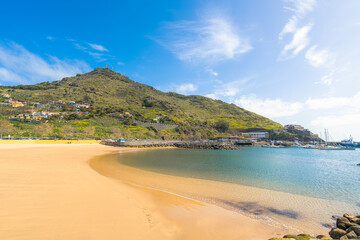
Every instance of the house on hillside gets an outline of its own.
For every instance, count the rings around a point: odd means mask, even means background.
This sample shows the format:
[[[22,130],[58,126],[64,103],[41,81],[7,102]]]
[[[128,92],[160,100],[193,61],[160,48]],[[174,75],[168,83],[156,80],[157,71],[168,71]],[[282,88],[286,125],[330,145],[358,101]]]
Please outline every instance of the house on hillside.
[[[40,122],[42,118],[37,116],[35,116],[31,114],[21,114],[17,115],[14,115],[9,118],[12,120],[24,122]]]
[[[246,132],[242,133],[242,136],[247,138],[250,139],[265,139],[269,138],[269,133],[264,131],[258,132]]]
[[[83,104],[81,105],[75,105],[76,108],[83,108],[87,109],[91,106]]]
[[[22,107],[25,105],[21,102],[17,101],[13,101],[10,103],[12,107],[16,108],[17,107]]]

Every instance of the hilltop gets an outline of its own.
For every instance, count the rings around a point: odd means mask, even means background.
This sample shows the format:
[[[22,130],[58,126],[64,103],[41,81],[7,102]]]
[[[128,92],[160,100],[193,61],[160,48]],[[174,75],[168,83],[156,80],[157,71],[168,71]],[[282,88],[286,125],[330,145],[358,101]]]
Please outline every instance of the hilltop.
[[[30,85],[9,86],[0,88],[1,101],[5,102],[10,99],[23,103],[13,107],[1,104],[2,117],[15,117],[19,114],[34,112],[52,112],[51,116],[43,117],[33,120],[29,120],[30,124],[25,121],[10,121],[19,130],[15,134],[24,136],[30,134],[40,135],[36,132],[37,125],[50,124],[47,135],[59,137],[70,134],[62,129],[64,125],[68,125],[72,128],[71,135],[81,137],[117,137],[121,135],[127,135],[131,137],[151,137],[204,138],[209,138],[221,135],[228,135],[238,130],[253,128],[271,129],[282,128],[281,125],[267,118],[246,110],[235,105],[197,95],[186,96],[173,92],[162,92],[150,86],[133,81],[127,77],[106,68],[97,68],[90,72],[66,78],[61,80]],[[161,124],[168,124],[169,127],[161,127]]]

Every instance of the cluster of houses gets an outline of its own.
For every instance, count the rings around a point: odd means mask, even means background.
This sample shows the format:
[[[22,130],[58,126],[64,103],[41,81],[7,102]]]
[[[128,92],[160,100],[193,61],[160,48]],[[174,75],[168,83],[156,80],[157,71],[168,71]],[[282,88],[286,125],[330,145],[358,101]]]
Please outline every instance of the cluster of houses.
[[[40,107],[52,105],[64,105],[69,104],[76,108],[81,109],[89,109],[90,107],[90,105],[86,104],[76,104],[76,102],[74,101],[65,102],[61,100],[57,100],[59,101],[55,101],[48,103],[44,104],[37,102],[33,102],[31,105],[32,106],[36,107]],[[26,103],[26,101],[13,100],[9,94],[2,94],[1,96],[5,98],[10,98],[5,102],[1,104],[7,104],[15,108],[19,107],[23,107],[26,105],[29,105],[29,104]]]
[[[24,101],[20,101],[11,99],[11,96],[8,94],[2,94],[2,97],[7,98],[9,98],[5,104],[7,103],[8,104],[15,108],[18,107],[22,107],[27,103]]]
[[[62,114],[59,112],[48,112],[42,111],[40,112],[32,112],[27,114],[23,114],[13,115],[9,117],[9,119],[18,121],[27,122],[40,122],[42,119],[47,118],[53,116],[58,116]]]

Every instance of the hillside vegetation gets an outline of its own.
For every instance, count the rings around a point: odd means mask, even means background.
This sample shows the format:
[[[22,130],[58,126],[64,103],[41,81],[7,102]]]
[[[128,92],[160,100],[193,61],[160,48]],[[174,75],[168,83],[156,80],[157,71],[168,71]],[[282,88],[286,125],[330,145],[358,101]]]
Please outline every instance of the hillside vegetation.
[[[4,96],[9,93],[11,99],[26,102],[23,106],[15,108],[5,104],[0,105],[1,117],[7,119],[13,115],[45,111],[60,112],[61,115],[44,118],[37,122],[30,123],[18,121],[10,121],[14,128],[10,131],[13,136],[35,136],[44,135],[62,137],[68,136],[77,137],[117,137],[121,136],[139,138],[198,138],[206,139],[222,135],[232,135],[236,129],[259,128],[269,129],[282,128],[281,125],[269,119],[246,110],[235,105],[197,95],[186,96],[172,92],[167,93],[157,90],[150,86],[135,82],[126,77],[107,68],[97,69],[85,74],[79,74],[75,76],[52,82],[45,82],[33,85],[24,85],[5,87],[0,87],[0,94]],[[179,125],[172,129],[158,130],[152,127],[144,127],[133,123],[134,120],[144,122],[157,122],[161,124]],[[44,134],[40,134],[39,127],[47,123],[48,131]],[[75,108],[75,104],[87,104],[88,109]],[[64,125],[71,129],[70,133],[63,129]],[[10,98],[1,97],[0,101],[5,102]]]

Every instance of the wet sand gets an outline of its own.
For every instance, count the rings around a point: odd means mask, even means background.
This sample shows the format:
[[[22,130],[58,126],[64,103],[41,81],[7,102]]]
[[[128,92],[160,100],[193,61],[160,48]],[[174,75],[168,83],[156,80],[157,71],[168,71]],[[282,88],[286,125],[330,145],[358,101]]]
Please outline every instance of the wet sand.
[[[302,233],[304,232],[316,235],[323,234],[327,235],[334,220],[330,218],[333,215],[341,215],[345,212],[360,213],[360,208],[351,204],[293,194],[236,184],[201,179],[189,178],[168,175],[144,170],[125,165],[117,161],[118,153],[92,159],[90,165],[101,174],[109,177],[138,185],[174,193],[214,205],[242,214],[256,220],[281,229],[288,233]],[[124,152],[123,154],[133,154]],[[130,162],[132,158],[128,158]]]
[[[101,159],[104,154],[116,154],[119,149],[101,145],[0,145],[0,239],[88,239],[228,239],[267,239],[273,236],[283,235],[284,231],[278,228],[270,226],[235,212],[213,205],[163,192],[127,184],[112,178],[99,174],[89,166],[89,159]],[[135,149],[120,149],[123,151],[132,151]],[[110,166],[107,162],[103,167]]]

